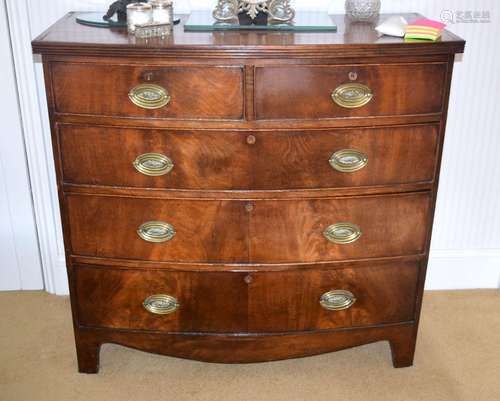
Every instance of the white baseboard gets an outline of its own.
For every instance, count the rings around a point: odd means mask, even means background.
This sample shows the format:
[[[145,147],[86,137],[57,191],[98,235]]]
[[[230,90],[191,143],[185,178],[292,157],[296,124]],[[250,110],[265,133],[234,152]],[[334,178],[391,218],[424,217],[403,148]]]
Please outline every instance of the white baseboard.
[[[429,265],[427,272],[426,289],[432,290],[443,289],[468,289],[491,288],[499,288],[500,282],[500,250],[435,250],[430,253]]]
[[[52,273],[53,275],[53,288],[49,292],[53,293],[57,295],[68,295],[69,293],[68,278],[67,280],[66,261],[64,256],[59,256],[56,260],[56,265],[55,265]]]

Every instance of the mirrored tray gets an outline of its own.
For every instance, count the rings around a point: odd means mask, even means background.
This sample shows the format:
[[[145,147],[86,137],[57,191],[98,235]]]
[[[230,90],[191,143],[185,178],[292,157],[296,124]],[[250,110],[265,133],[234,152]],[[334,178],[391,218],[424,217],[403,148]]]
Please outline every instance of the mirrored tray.
[[[104,20],[103,16],[106,12],[82,12],[76,14],[76,21],[81,24],[89,26],[107,28],[120,28],[127,27],[127,22],[117,21],[116,16],[109,20]],[[174,24],[178,24],[180,22],[180,18],[174,17]]]
[[[324,12],[297,12],[294,19],[291,23],[270,23],[267,25],[240,25],[238,20],[225,22],[220,22],[214,19],[210,11],[193,11],[184,27],[185,32],[205,32],[225,30],[245,30],[284,31],[317,32],[337,32],[337,27],[330,15]]]

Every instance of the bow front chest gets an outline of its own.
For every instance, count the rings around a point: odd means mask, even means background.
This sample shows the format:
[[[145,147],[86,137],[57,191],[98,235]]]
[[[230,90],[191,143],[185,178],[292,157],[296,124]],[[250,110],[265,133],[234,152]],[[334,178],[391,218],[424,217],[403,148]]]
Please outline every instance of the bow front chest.
[[[71,12],[33,42],[34,53],[42,53],[64,234],[79,371],[97,373],[100,345],[114,343],[156,353],[213,362],[257,362],[312,355],[379,341],[390,341],[394,367],[412,365],[427,263],[454,57],[464,49],[464,41],[446,31],[439,42],[408,43],[398,38],[379,38],[371,25],[345,25],[343,17],[335,17],[339,33],[237,32],[185,33],[180,25],[166,38],[140,41],[122,31],[79,26]]]

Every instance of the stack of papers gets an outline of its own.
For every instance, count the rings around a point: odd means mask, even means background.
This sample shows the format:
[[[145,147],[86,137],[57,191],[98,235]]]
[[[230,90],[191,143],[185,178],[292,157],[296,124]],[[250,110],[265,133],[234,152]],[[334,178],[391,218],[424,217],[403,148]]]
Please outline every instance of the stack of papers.
[[[405,39],[417,39],[430,40],[435,41],[441,37],[442,32],[446,26],[446,25],[440,22],[422,18],[417,20],[416,20],[407,25],[406,30]]]

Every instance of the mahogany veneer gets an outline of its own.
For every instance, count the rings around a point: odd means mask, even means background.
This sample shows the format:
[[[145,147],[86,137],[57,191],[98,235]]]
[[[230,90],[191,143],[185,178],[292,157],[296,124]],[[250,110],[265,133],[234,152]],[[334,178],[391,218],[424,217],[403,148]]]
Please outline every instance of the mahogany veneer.
[[[439,125],[394,126],[379,128],[366,128],[306,131],[287,130],[279,131],[188,131],[176,129],[157,130],[106,126],[72,125],[60,124],[57,130],[61,148],[63,173],[65,182],[71,184],[104,185],[118,185],[126,187],[192,190],[252,190],[311,189],[349,187],[368,187],[406,183],[434,183],[439,134]],[[347,174],[333,170],[328,162],[333,149],[362,148],[369,156],[370,169],[363,169],[354,174]],[[175,168],[168,175],[153,177],[138,174],[130,161],[146,152],[166,152],[175,164]],[[120,152],[116,148],[116,143],[120,143]],[[254,141],[249,147],[248,141]]]
[[[259,67],[255,69],[255,106],[257,119],[314,119],[344,117],[423,114],[441,112],[443,103],[443,92],[447,67],[446,62],[434,62],[425,64],[407,63],[354,65],[274,66]],[[375,99],[363,107],[354,109],[343,108],[332,103],[330,96],[332,90],[347,81],[350,74],[356,74],[356,81],[370,87],[374,93]]]
[[[102,65],[83,61],[79,63],[54,62],[51,66],[53,77],[53,93],[55,110],[60,113],[89,114],[129,117],[200,119],[243,119],[243,66],[189,66],[167,67],[160,65],[135,66],[109,63]],[[167,88],[173,100],[169,107],[153,110],[139,108],[129,101],[128,94],[131,88],[143,82],[152,82]],[[103,79],[106,77],[113,77],[113,79]]]
[[[42,53],[65,241],[79,372],[97,373],[100,345],[109,342],[157,353],[212,362],[257,362],[312,355],[379,341],[390,341],[395,368],[412,365],[429,249],[454,56],[464,50],[464,41],[446,31],[439,42],[408,43],[398,38],[379,38],[371,25],[348,25],[341,16],[332,16],[339,27],[339,33],[235,32],[186,34],[179,25],[168,38],[143,41],[128,36],[123,29],[106,30],[78,25],[71,12],[33,42],[34,53]],[[164,101],[160,107],[137,101],[138,89],[149,85],[146,98]]]

